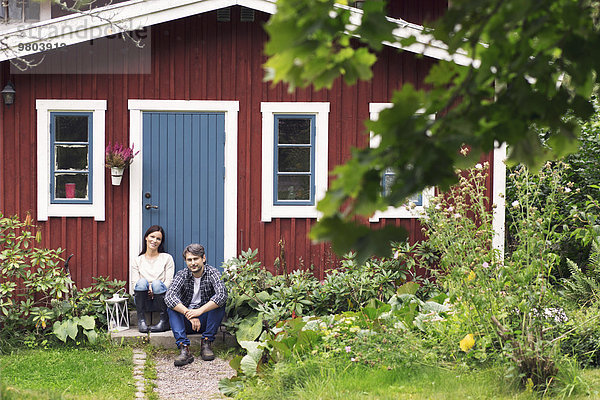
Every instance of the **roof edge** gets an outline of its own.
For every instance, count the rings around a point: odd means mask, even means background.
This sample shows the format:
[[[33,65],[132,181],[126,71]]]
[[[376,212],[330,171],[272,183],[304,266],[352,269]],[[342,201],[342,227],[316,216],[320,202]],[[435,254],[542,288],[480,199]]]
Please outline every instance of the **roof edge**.
[[[1,33],[5,37],[0,53],[0,62],[40,53],[45,49],[71,45],[128,31],[132,31],[153,25],[189,16],[208,12],[223,8],[237,5],[274,15],[276,11],[276,0],[179,0],[175,2],[168,0],[131,0],[126,2],[109,5],[88,11],[47,20],[8,30]],[[398,26],[393,33],[399,41],[383,44],[438,59],[452,61],[460,65],[476,64],[465,52],[450,55],[444,43],[434,40],[432,35],[422,26],[410,23],[401,19],[387,18]],[[336,7],[351,10],[351,25],[359,25],[363,14],[363,10],[336,3]],[[400,41],[412,35],[417,38],[417,42],[409,46],[403,46]]]

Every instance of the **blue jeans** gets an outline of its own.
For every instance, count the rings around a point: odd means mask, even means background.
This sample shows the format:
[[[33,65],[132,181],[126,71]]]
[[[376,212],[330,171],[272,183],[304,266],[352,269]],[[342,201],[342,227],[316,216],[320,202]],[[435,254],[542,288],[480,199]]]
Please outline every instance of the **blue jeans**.
[[[191,333],[202,333],[202,338],[211,341],[213,341],[223,318],[225,313],[225,307],[220,307],[203,314],[199,317],[201,324],[200,332],[192,330],[191,322],[182,314],[169,308],[167,310],[169,317],[170,324],[178,349],[181,344],[190,346],[190,341],[186,334]]]
[[[152,283],[152,290],[154,294],[162,294],[167,292],[167,288],[163,282],[159,280],[154,280]],[[148,291],[150,285],[148,281],[144,278],[140,278],[136,283],[134,289],[136,291]]]

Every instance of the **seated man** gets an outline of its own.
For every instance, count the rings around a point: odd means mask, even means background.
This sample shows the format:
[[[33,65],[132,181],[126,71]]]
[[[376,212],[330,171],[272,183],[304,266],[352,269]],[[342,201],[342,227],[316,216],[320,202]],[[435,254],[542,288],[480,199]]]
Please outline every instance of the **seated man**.
[[[225,313],[225,306],[227,298],[227,291],[224,284],[220,278],[220,274],[216,268],[205,264],[206,259],[204,246],[198,244],[189,244],[182,253],[188,268],[178,271],[165,295],[165,302],[168,307],[168,311],[171,328],[177,345],[181,352],[174,360],[174,366],[182,366],[193,362],[194,358],[189,349],[190,341],[186,334],[194,331],[202,333],[201,358],[206,361],[214,360],[214,355],[211,346]]]

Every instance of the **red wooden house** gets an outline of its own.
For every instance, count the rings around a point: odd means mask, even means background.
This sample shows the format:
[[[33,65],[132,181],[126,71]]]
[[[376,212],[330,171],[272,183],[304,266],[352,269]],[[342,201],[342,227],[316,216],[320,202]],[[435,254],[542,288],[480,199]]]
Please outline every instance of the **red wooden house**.
[[[330,90],[302,89],[289,94],[286,87],[263,82],[264,45],[267,38],[262,26],[276,9],[272,0],[131,0],[94,9],[94,16],[86,13],[66,14],[42,1],[38,11],[39,22],[18,22],[0,27],[6,46],[0,54],[0,88],[11,82],[16,90],[15,103],[1,106],[0,143],[0,211],[6,215],[31,213],[42,232],[44,246],[65,249],[65,255],[75,254],[70,266],[77,285],[87,286],[95,275],[127,280],[130,258],[139,252],[145,227],[157,222],[167,231],[166,246],[180,268],[183,264],[180,252],[189,241],[206,244],[209,263],[216,265],[248,248],[258,248],[260,260],[270,269],[279,253],[279,240],[285,241],[286,262],[291,268],[314,265],[319,277],[334,257],[326,244],[312,244],[306,235],[318,216],[315,205],[329,184],[328,172],[349,158],[351,147],[370,145],[363,120],[376,117],[396,89],[409,82],[419,88],[431,64],[448,57],[443,47],[427,46],[426,36],[401,53],[398,44],[389,44],[381,53],[372,80],[348,87],[339,79]],[[422,19],[438,17],[446,7],[446,1],[434,0],[391,1],[388,12],[398,25],[398,37],[410,32],[422,33]],[[140,151],[118,187],[112,185],[109,171],[104,167],[104,147],[113,142],[132,144]],[[370,225],[397,224],[408,227],[413,241],[420,238],[420,227],[414,213],[399,208],[373,216]],[[502,227],[504,174],[501,151],[487,156],[493,166],[488,185],[498,207],[498,227]],[[41,54],[46,56],[38,66],[21,71],[13,66],[26,56],[38,61]],[[142,49],[114,35],[128,30],[144,45]],[[421,206],[427,203],[431,190],[414,199]],[[454,57],[455,63],[471,62],[465,57]]]

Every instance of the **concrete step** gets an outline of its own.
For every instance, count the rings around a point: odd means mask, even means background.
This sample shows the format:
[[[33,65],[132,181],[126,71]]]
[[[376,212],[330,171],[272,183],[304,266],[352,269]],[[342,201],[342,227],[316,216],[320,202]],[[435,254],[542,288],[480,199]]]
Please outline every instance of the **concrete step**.
[[[109,332],[112,341],[117,344],[138,344],[149,343],[157,347],[166,348],[176,348],[174,337],[172,331],[142,333],[137,330],[137,314],[135,310],[130,313],[130,328],[126,330]],[[223,326],[221,326],[215,338],[215,344],[220,343],[229,347],[236,346],[237,342],[234,336],[227,332]],[[158,323],[160,319],[158,311],[151,313],[147,313],[146,320],[148,326]],[[187,334],[192,346],[200,346],[202,338],[202,334]]]
[[[160,332],[140,333],[137,329],[137,327],[133,327],[126,330],[114,332],[109,332],[112,341],[117,344],[138,344],[149,343],[156,347],[171,349],[173,349],[177,347],[171,330]],[[221,327],[215,338],[215,344],[221,344],[230,347],[236,346],[237,344],[235,337],[227,332]],[[202,338],[202,334],[187,334],[192,346],[200,346]]]

